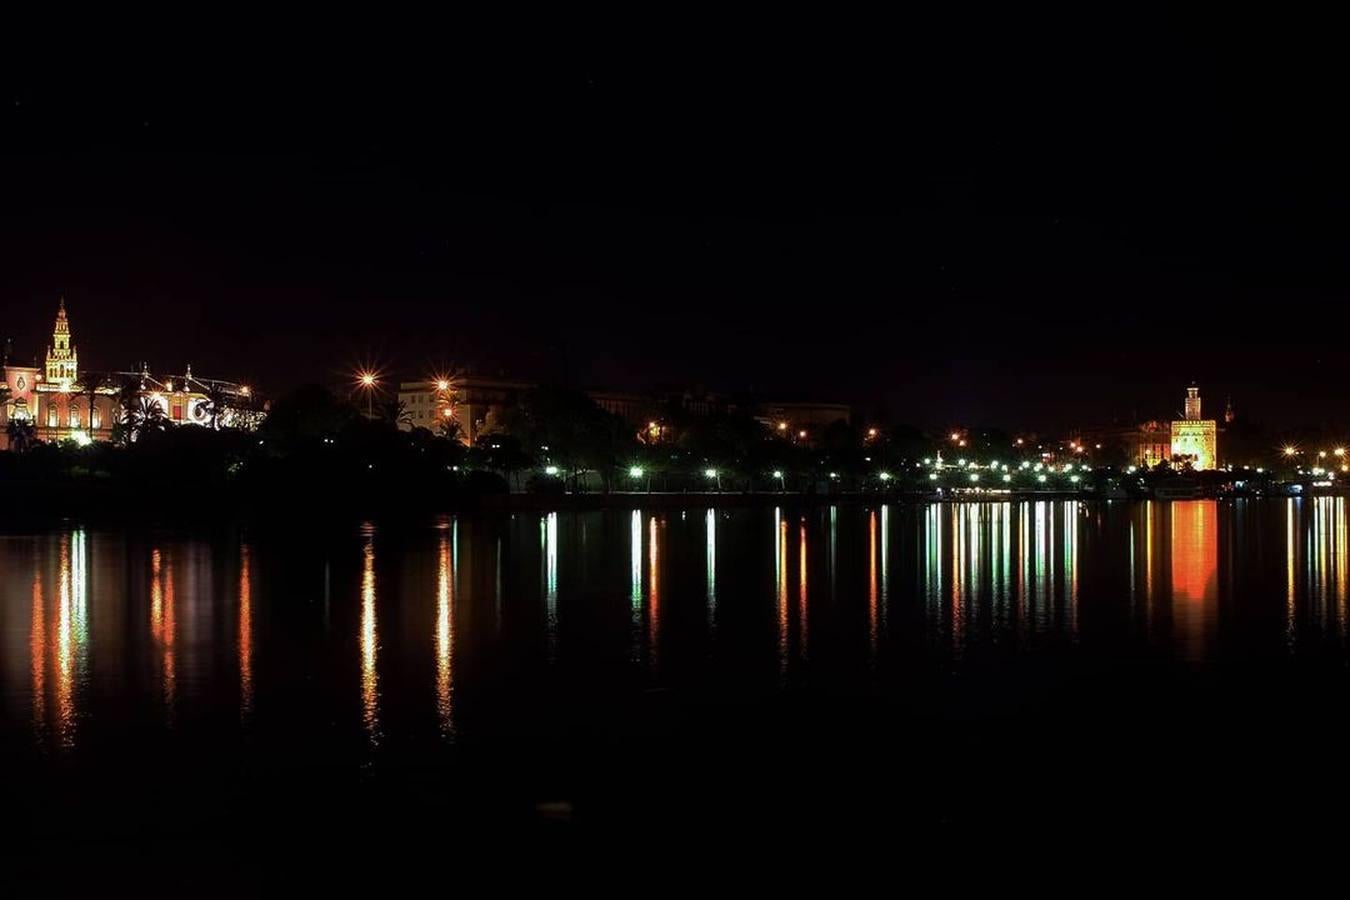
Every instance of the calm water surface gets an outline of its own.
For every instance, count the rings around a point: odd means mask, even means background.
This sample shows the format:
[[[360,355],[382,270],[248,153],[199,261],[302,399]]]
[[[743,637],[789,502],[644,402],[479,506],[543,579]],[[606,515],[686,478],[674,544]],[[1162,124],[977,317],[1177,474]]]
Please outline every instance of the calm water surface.
[[[208,532],[70,526],[0,535],[0,748],[5,752],[11,826],[36,834],[147,834],[170,824],[230,839],[282,820],[337,830],[377,809],[387,830],[426,815],[461,824],[795,821],[849,820],[883,803],[899,828],[997,828],[1016,808],[1083,814],[1082,791],[1110,798],[1090,807],[1105,822],[1173,810],[1180,790],[1217,820],[1255,801],[1292,803],[1275,785],[1299,779],[1296,755],[1339,739],[1347,706],[1350,566],[1345,500],[1325,499],[1084,504],[1068,501],[759,509],[524,513],[338,527],[231,528]],[[1263,757],[1273,732],[1280,733],[1281,763]]]

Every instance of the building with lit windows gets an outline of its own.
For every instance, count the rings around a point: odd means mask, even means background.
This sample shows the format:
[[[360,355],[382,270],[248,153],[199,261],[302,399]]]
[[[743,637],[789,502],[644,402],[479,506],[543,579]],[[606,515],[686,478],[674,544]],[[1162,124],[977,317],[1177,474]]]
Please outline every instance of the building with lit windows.
[[[127,403],[134,402],[158,409],[166,424],[250,426],[262,418],[248,386],[227,382],[194,378],[190,365],[184,376],[154,377],[144,365],[139,372],[81,372],[63,297],[59,306],[43,367],[11,365],[7,357],[3,362],[4,390],[0,396],[0,449],[7,449],[10,421],[30,422],[34,439],[41,441],[75,440],[80,443],[113,439],[115,426],[125,418]]]
[[[508,378],[473,375],[459,375],[422,381],[399,383],[398,399],[407,414],[399,426],[404,429],[425,428],[439,433],[447,422],[453,422],[460,440],[471,445],[482,435],[491,433],[502,427],[506,412],[519,404],[523,396],[537,387],[533,382]]]
[[[1208,470],[1217,466],[1217,420],[1202,418],[1201,401],[1197,385],[1187,388],[1183,419],[1171,421],[1171,452],[1174,463],[1188,464],[1195,470]]]

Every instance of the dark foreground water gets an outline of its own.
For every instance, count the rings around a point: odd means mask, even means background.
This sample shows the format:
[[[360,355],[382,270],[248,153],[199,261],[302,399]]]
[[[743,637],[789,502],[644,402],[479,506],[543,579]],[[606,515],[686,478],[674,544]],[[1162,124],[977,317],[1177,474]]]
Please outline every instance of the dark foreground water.
[[[241,864],[319,840],[330,854],[435,841],[448,834],[671,835],[710,841],[742,834],[894,835],[907,841],[1060,840],[1087,835],[1199,836],[1275,827],[1286,830],[1341,818],[1350,696],[1350,551],[1345,500],[1332,499],[1089,504],[1048,502],[464,516],[348,527],[306,522],[194,532],[72,525],[0,534],[0,731],[7,840],[116,841],[168,868],[222,855]],[[163,841],[186,843],[191,853],[158,854]]]

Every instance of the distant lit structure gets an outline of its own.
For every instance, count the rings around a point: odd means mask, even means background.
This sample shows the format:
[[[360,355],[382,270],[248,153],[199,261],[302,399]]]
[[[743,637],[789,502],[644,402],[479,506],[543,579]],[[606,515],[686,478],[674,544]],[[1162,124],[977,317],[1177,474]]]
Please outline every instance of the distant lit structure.
[[[81,372],[64,302],[61,298],[43,368],[11,365],[6,358],[3,366],[5,397],[0,409],[0,449],[8,446],[8,426],[11,421],[31,422],[33,438],[40,441],[73,440],[80,444],[113,439],[115,426],[127,420],[130,406],[142,413],[153,409],[165,425],[191,424],[251,427],[261,420],[263,413],[247,386],[227,382],[194,378],[190,365],[183,376],[155,378],[144,365],[139,372]]]
[[[1171,421],[1171,453],[1173,461],[1179,464],[1189,463],[1194,470],[1207,470],[1216,467],[1217,451],[1217,420],[1202,418],[1201,399],[1196,385],[1187,389],[1183,419]]]
[[[519,405],[523,396],[537,387],[533,382],[516,379],[465,374],[452,377],[437,377],[423,381],[401,382],[398,388],[398,399],[407,411],[407,420],[398,425],[405,430],[424,428],[435,431],[444,427],[445,422],[452,421],[457,427],[457,437],[463,443],[471,445],[482,435],[494,433],[504,427],[507,411]]]

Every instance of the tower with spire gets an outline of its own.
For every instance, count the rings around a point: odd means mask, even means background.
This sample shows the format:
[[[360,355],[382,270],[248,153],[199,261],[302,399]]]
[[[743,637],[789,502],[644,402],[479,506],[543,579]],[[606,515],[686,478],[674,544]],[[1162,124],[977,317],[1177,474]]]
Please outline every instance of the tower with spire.
[[[75,385],[78,375],[76,349],[71,343],[69,326],[63,296],[60,300],[51,345],[47,348],[45,368],[45,378],[48,383],[57,386],[60,390],[68,391]]]
[[[1196,470],[1211,469],[1217,467],[1217,421],[1203,418],[1198,385],[1188,386],[1184,409],[1184,418],[1171,422],[1171,454],[1174,462],[1188,464]]]

